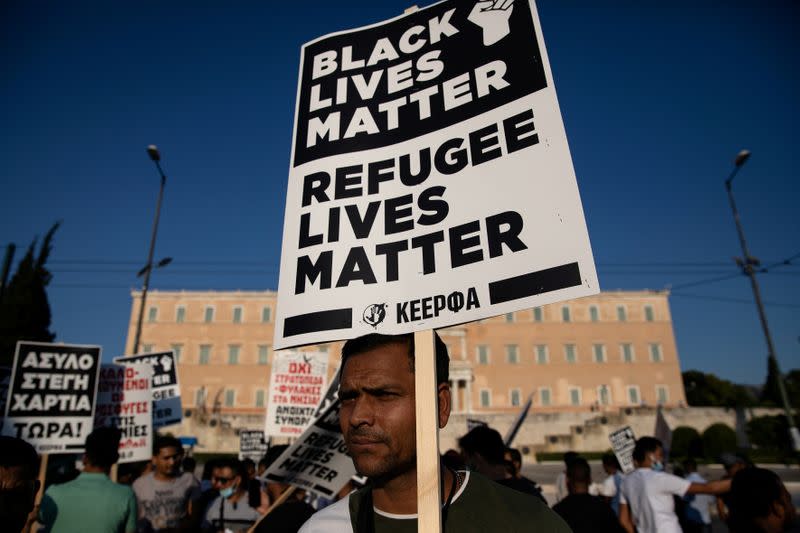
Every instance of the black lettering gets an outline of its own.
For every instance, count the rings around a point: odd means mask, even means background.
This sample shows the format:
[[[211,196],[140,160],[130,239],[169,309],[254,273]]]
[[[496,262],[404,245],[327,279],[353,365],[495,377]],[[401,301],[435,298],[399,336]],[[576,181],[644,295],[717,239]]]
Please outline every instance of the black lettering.
[[[434,248],[436,243],[444,241],[444,231],[439,231],[412,238],[411,242],[412,248],[422,248],[423,270],[423,274],[429,274],[435,272],[435,257]]]
[[[357,205],[349,205],[345,206],[345,211],[352,227],[356,238],[361,239],[368,237],[374,224],[376,218],[380,207],[380,201],[373,201],[368,204],[366,212],[362,219]]]
[[[420,215],[417,221],[420,225],[434,225],[444,220],[447,216],[449,212],[449,204],[442,198],[446,189],[444,186],[435,186],[427,189],[422,192],[418,200],[418,206],[423,211],[433,213]]]
[[[348,286],[352,281],[360,280],[365,284],[373,284],[377,283],[375,276],[363,247],[354,247],[349,252],[344,264],[336,285],[337,288]]]
[[[298,246],[300,249],[318,244],[322,244],[323,240],[323,234],[310,235],[310,213],[303,213],[300,218],[300,233]]]
[[[386,255],[386,282],[397,281],[399,278],[398,256],[400,252],[408,250],[408,241],[404,240],[376,245],[376,255]]]
[[[390,181],[394,178],[393,172],[383,172],[394,168],[394,158],[385,160],[374,162],[368,164],[368,185],[367,194],[375,194],[379,193],[380,185],[381,182]]]
[[[350,166],[337,168],[335,172],[335,199],[351,198],[361,196],[363,192],[361,186],[361,177],[360,173],[362,169],[361,165]]]
[[[296,275],[295,294],[301,294],[305,292],[307,279],[312,285],[319,277],[320,281],[320,290],[331,288],[333,251],[325,251],[320,254],[316,262],[312,262],[309,256],[302,256],[298,258]]]
[[[396,312],[398,323],[405,322],[405,323],[409,322],[409,318],[407,313],[408,309],[408,302],[404,302],[396,304]]]
[[[429,177],[431,170],[431,159],[430,148],[427,147],[419,151],[419,173],[413,174],[411,168],[411,154],[401,155],[399,161],[399,177],[402,184],[406,186],[415,186],[421,184]]]
[[[470,150],[472,165],[476,166],[496,158],[502,156],[502,150],[499,146],[498,129],[496,124],[492,124],[488,126],[475,131],[469,134]]]
[[[464,139],[460,138],[455,138],[444,142],[437,150],[434,157],[434,162],[436,170],[441,173],[447,175],[453,174],[458,172],[465,168],[469,163],[466,149],[458,149],[464,144]],[[452,162],[448,159],[452,157]]]
[[[483,260],[483,251],[479,248],[476,250],[466,251],[468,248],[480,245],[480,236],[476,234],[480,231],[480,226],[478,221],[473,221],[468,223],[453,227],[449,229],[451,264],[454,268],[477,262]]]
[[[328,242],[338,242],[339,238],[340,218],[340,207],[332,207],[329,211],[328,224]]]
[[[538,134],[532,133],[536,130],[533,120],[534,115],[532,110],[527,110],[518,114],[503,120],[503,126],[508,153],[512,153],[521,149],[537,144],[539,141]]]
[[[522,217],[518,212],[512,211],[506,211],[486,218],[486,227],[489,255],[491,258],[499,256],[503,254],[502,245],[505,244],[513,252],[515,252],[527,249],[525,243],[520,240],[519,237],[524,225]],[[505,229],[500,229],[505,226]]]
[[[325,192],[331,181],[330,176],[327,172],[321,171],[305,176],[304,180],[302,198],[302,207],[310,205],[312,198],[316,199],[318,203],[329,201],[329,198]]]
[[[409,194],[398,197],[387,199],[384,204],[385,226],[385,232],[387,235],[414,229],[414,224],[412,218],[407,218],[404,220],[399,220],[404,217],[411,217],[413,213],[411,206],[413,199],[413,195]]]

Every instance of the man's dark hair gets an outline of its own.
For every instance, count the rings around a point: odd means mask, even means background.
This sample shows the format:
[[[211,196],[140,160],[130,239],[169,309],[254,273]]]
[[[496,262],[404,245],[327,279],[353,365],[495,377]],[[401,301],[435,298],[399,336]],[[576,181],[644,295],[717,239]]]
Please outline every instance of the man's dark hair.
[[[183,447],[180,441],[176,438],[172,436],[157,436],[154,441],[153,448],[153,456],[158,455],[162,449],[171,447],[176,448],[179,452],[183,452]]]
[[[187,456],[183,459],[182,464],[182,471],[194,474],[196,467],[196,460],[192,457]]]
[[[648,453],[653,453],[658,449],[663,447],[662,442],[658,439],[651,437],[641,437],[636,442],[632,456],[635,461],[640,463],[644,461]]]
[[[237,459],[230,457],[223,457],[218,460],[214,466],[214,468],[229,468],[232,470],[233,474],[242,477],[243,481],[247,479],[246,471],[244,469],[243,463]]]
[[[517,449],[508,447],[505,451],[506,452],[510,455],[512,461],[515,462],[522,463],[522,457],[521,452]]]
[[[571,461],[567,467],[566,474],[569,481],[574,484],[580,484],[588,486],[591,482],[591,470],[587,460],[581,457],[577,457]]]
[[[388,335],[373,333],[346,341],[342,349],[341,362],[341,368],[344,368],[345,362],[350,356],[362,353],[393,344],[403,344],[408,348],[409,367],[412,373],[415,367],[415,353],[414,334]],[[437,384],[448,383],[449,379],[449,357],[446,346],[437,333],[434,332],[435,341]]]
[[[98,427],[93,430],[87,438],[85,444],[85,453],[86,457],[93,466],[105,469],[109,468],[119,460],[119,445],[121,437],[121,431],[115,427]]]
[[[24,440],[15,437],[7,436],[0,436],[0,468],[9,469],[14,469],[15,473],[20,481],[32,481],[38,478],[39,458],[33,446]]]
[[[575,459],[579,458],[580,456],[577,452],[571,451],[566,451],[563,456],[563,460],[566,466],[567,466]]]
[[[499,432],[487,426],[477,426],[471,430],[465,435],[458,439],[458,443],[459,447],[469,454],[478,454],[484,458],[487,462],[493,465],[500,465],[504,464],[504,458],[505,446]]]
[[[758,531],[757,520],[765,518],[771,513],[773,504],[780,502],[784,495],[785,488],[779,477],[773,471],[755,467],[742,469],[734,475],[729,495],[730,503],[729,528],[736,533]]]
[[[607,466],[611,466],[617,469],[617,470],[621,470],[621,467],[617,458],[615,454],[611,453],[607,453],[602,456],[602,464]]]

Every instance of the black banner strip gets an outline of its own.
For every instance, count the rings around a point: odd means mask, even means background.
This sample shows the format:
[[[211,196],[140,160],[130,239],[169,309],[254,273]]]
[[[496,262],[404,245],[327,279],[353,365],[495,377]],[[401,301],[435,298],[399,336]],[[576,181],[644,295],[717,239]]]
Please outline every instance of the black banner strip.
[[[72,450],[73,449],[77,450],[81,450],[85,448],[85,444],[64,444],[64,449]]]
[[[574,262],[555,267],[489,283],[490,304],[497,304],[580,285],[582,284],[578,262]]]
[[[314,485],[314,490],[320,492],[321,492],[327,495],[333,495],[333,491],[324,486],[320,485]]]
[[[307,333],[340,329],[347,329],[352,327],[352,309],[348,308],[338,309],[309,313],[286,318],[284,322],[284,338]]]

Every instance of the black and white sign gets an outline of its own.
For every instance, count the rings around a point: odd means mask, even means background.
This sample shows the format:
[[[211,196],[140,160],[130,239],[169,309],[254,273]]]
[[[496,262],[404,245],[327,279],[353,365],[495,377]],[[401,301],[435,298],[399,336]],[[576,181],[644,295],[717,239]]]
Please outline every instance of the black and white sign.
[[[356,472],[352,461],[346,452],[346,447],[339,425],[339,414],[340,404],[337,400],[299,436],[289,448],[275,460],[262,477],[266,480],[292,484],[329,499],[340,490]]]
[[[152,380],[153,414],[153,426],[156,430],[161,427],[182,422],[182,408],[176,363],[173,351],[115,357],[114,362],[121,364],[151,364],[154,370]]]
[[[635,467],[632,456],[636,441],[634,433],[630,425],[609,434],[609,438],[614,452],[624,473],[627,474],[634,471]]]
[[[269,448],[265,438],[265,434],[263,430],[241,430],[239,433],[240,440],[239,455],[239,461],[247,458],[251,459],[257,464],[264,456]]]
[[[39,453],[78,453],[84,450],[85,441],[92,430],[101,353],[100,347],[29,342],[19,341],[17,345],[2,434],[21,438],[33,444]]]
[[[523,0],[481,1],[446,0],[416,12],[364,28],[332,34],[307,43],[302,50],[284,231],[274,346],[278,349],[377,332],[396,334],[465,322],[599,292],[596,274],[573,167],[534,3]]]

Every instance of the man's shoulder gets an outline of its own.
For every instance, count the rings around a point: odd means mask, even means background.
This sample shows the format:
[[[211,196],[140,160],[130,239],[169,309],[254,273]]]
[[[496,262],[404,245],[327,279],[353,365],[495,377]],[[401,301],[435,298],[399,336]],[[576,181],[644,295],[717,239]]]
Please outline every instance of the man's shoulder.
[[[353,532],[350,516],[349,499],[349,495],[313,514],[305,524],[300,528],[299,533],[337,533],[344,532],[351,533]]]
[[[133,489],[138,492],[141,489],[143,489],[149,485],[151,485],[154,478],[154,473],[150,472],[142,475],[135,480],[132,485]]]

